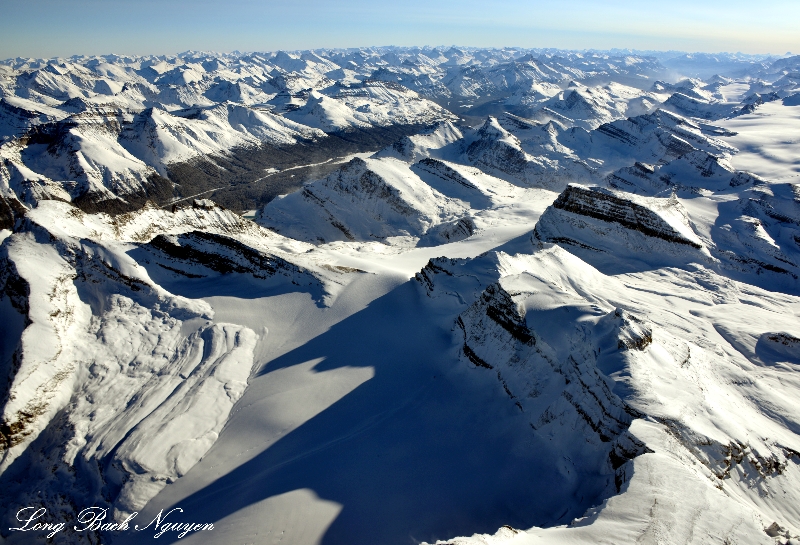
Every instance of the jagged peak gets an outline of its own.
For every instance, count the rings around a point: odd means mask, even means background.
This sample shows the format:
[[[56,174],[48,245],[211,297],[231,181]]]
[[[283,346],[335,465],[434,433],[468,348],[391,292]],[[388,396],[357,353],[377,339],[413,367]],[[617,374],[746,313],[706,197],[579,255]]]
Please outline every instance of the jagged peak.
[[[351,174],[355,174],[362,173],[368,170],[368,166],[366,161],[359,157],[354,157],[349,161],[342,166],[339,170],[342,173]]]
[[[501,137],[505,137],[510,135],[500,124],[497,118],[493,116],[489,116],[483,124],[479,130],[479,133],[489,135],[498,135]]]
[[[521,150],[521,146],[519,140],[502,126],[496,117],[490,115],[477,132],[480,141],[488,143],[495,141],[505,143]]]

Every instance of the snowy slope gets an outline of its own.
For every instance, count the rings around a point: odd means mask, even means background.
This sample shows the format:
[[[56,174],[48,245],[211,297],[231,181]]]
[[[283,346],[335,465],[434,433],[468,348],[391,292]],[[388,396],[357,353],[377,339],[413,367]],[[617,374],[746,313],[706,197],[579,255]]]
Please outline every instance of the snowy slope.
[[[658,109],[651,113],[605,124],[592,131],[575,128],[560,133],[557,138],[558,143],[590,163],[598,165],[602,172],[609,173],[619,168],[631,166],[637,161],[651,165],[668,162],[698,149],[717,156],[731,155],[738,150],[722,139],[726,136],[732,136],[731,132],[715,125],[709,125],[679,116],[664,110]]]
[[[701,232],[705,229],[696,227],[684,205],[673,195],[669,198],[655,199],[602,189],[570,185],[537,222],[534,236],[540,240],[564,244],[586,260],[607,271],[619,270],[625,271],[653,265],[687,267],[701,266],[715,270],[720,274],[765,287],[777,287],[789,293],[797,293],[798,279],[797,253],[792,243],[794,232],[791,226],[779,245],[765,229],[752,208],[768,205],[763,195],[754,199],[745,197],[745,203],[727,200],[718,201],[718,214],[715,224],[707,227],[707,235]],[[793,223],[789,216],[780,216],[765,225],[783,222]],[[632,258],[623,264],[616,256],[629,252]],[[770,229],[774,233],[780,232],[782,226]]]
[[[260,224],[270,227],[287,236],[311,242],[327,242],[335,240],[371,240],[403,235],[420,236],[437,224],[459,218],[469,210],[468,204],[456,199],[449,198],[421,181],[406,164],[390,158],[364,160],[355,158],[325,179],[307,185],[299,192],[274,200],[261,211],[258,220]]]
[[[569,321],[585,331],[593,325],[601,333],[616,321],[634,329],[618,342],[603,342],[589,354],[598,354],[597,367],[613,380],[612,392],[646,417],[634,419],[627,432],[649,450],[621,466],[622,492],[565,525],[546,529],[501,528],[497,533],[445,541],[449,543],[561,543],[632,542],[658,538],[700,543],[729,538],[754,543],[774,543],[772,536],[797,536],[794,483],[798,477],[796,442],[797,414],[784,397],[771,389],[779,380],[795,381],[794,355],[766,356],[793,344],[794,333],[776,333],[786,328],[795,329],[796,299],[722,282],[707,272],[683,273],[644,272],[585,282],[588,271],[577,262],[563,259],[560,267],[550,259],[547,268],[530,270],[528,283],[545,275],[548,281],[539,283],[535,309],[546,319],[539,321],[527,311],[524,320],[532,332],[557,330]],[[565,312],[542,314],[547,309],[559,309],[576,289],[574,308],[591,303],[583,319],[573,319]],[[670,298],[664,298],[660,290],[692,278],[708,280],[707,289],[695,290],[688,285]],[[760,325],[744,318],[741,298],[751,302]],[[786,365],[768,370],[755,346],[760,343],[763,358]],[[631,310],[601,314],[605,305],[618,305]],[[545,244],[533,256],[562,251]],[[555,275],[558,296],[546,296]]]
[[[298,109],[288,112],[286,117],[299,123],[329,132],[361,127],[382,126],[393,124],[429,124],[444,119],[450,119],[454,117],[436,104],[420,97],[416,93],[396,84],[385,82],[367,82],[363,84],[343,89],[332,97],[327,96],[317,91],[311,92],[306,103]]]
[[[170,213],[154,207],[114,218],[102,214],[89,216],[68,204],[49,201],[28,213],[13,235],[4,240],[2,280],[9,321],[24,328],[17,344],[3,345],[3,366],[10,379],[3,393],[3,473],[13,481],[22,470],[49,492],[35,500],[23,483],[4,488],[5,500],[51,502],[60,516],[76,517],[75,503],[107,503],[119,517],[140,509],[166,485],[186,473],[210,448],[245,389],[254,364],[254,351],[260,336],[249,328],[212,320],[215,311],[206,303],[172,294],[154,281],[179,285],[180,281],[232,273],[258,281],[272,281],[273,288],[283,292],[287,283],[312,294],[321,304],[346,269],[327,268],[316,274],[281,257],[302,251],[303,245],[274,235],[210,203],[198,202]],[[75,475],[65,468],[78,463],[83,471]],[[55,473],[40,470],[48,466],[62,468]],[[59,490],[70,490],[68,498],[59,495]],[[103,482],[101,489],[91,482]]]
[[[530,99],[526,94],[518,98],[520,106],[513,110],[516,115],[544,122],[555,120],[570,126],[578,126],[590,130],[611,121],[649,112],[660,100],[659,94],[644,92],[638,89],[618,84],[611,84],[601,87],[583,87],[573,86],[548,99],[536,101]]]
[[[390,146],[376,153],[374,158],[393,157],[406,161],[414,162],[425,157],[438,154],[441,150],[463,138],[462,132],[450,122],[446,121],[416,135],[404,137]]]
[[[606,177],[611,186],[621,188],[634,193],[654,194],[677,190],[698,193],[704,191],[725,191],[737,186],[750,185],[763,180],[748,172],[734,170],[726,156],[716,156],[704,151],[696,150],[687,153],[663,165],[653,166],[642,163],[615,172]]]
[[[46,191],[46,186],[61,186],[61,198],[73,199],[80,196],[89,196],[98,201],[115,199],[145,193],[150,185],[149,179],[156,174],[167,175],[166,165],[199,156],[224,153],[233,148],[259,145],[266,142],[278,145],[294,143],[298,140],[324,137],[324,132],[300,125],[271,113],[229,103],[206,109],[198,109],[174,115],[154,107],[133,115],[99,109],[94,109],[75,114],[55,126],[35,143],[22,147],[14,140],[0,147],[0,154],[8,164],[6,168],[19,178],[18,187],[26,185],[45,186],[42,190],[19,190],[16,194],[25,200],[36,202],[36,195]]]
[[[310,139],[324,137],[322,132],[293,122],[268,112],[230,103],[225,103],[211,108],[179,112],[175,115],[155,108],[146,110],[136,116],[130,126],[125,127],[119,137],[119,144],[147,163],[156,167],[163,175],[165,165],[198,156],[223,152],[232,148],[258,145],[263,142],[278,144],[294,143],[299,139]]]
[[[524,151],[519,140],[499,124],[496,118],[490,117],[474,135],[470,135],[466,145],[465,156],[470,163],[489,173],[520,184],[556,190],[560,189],[570,181],[590,181],[593,177],[593,172],[584,162],[574,159],[551,159],[545,156],[531,156]]]

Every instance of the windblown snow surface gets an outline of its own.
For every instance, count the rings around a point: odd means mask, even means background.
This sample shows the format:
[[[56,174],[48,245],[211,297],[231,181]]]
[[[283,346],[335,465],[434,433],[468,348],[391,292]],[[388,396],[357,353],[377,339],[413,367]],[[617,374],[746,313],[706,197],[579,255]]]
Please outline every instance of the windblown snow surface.
[[[82,508],[105,508],[108,522],[132,516],[142,526],[167,512],[167,522],[214,524],[212,531],[164,532],[157,542],[338,545],[453,544],[798,544],[800,539],[800,196],[795,136],[800,132],[797,59],[726,59],[741,74],[628,84],[664,68],[656,58],[506,50],[406,48],[171,58],[102,58],[48,62],[19,59],[9,63],[0,113],[12,136],[2,146],[0,218],[0,402],[0,543],[124,544],[148,542],[158,531],[72,529]],[[82,184],[121,197],[142,172],[157,172],[174,157],[207,153],[275,137],[311,141],[333,130],[431,114],[429,128],[376,152],[352,157],[326,176],[264,205],[251,221],[208,200],[186,199],[168,211],[151,203],[125,214],[87,213],[71,203]],[[105,96],[127,101],[122,123],[67,124],[37,145],[32,126],[61,123],[68,108]],[[495,97],[506,91],[504,111],[468,125],[426,99]],[[23,507],[48,509],[42,522],[67,524],[63,531],[14,531]],[[89,153],[104,141],[102,169]],[[693,68],[692,57],[671,61]]]

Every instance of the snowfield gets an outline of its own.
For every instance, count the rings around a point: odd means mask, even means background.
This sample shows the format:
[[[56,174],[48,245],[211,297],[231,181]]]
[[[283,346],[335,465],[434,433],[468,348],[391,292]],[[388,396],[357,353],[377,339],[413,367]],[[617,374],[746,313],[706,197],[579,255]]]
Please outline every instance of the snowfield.
[[[0,77],[0,354],[0,544],[125,544],[153,538],[134,529],[75,531],[71,526],[85,507],[107,509],[107,522],[133,520],[143,526],[167,512],[168,522],[214,524],[211,531],[164,532],[158,542],[359,545],[423,543],[444,545],[693,543],[795,545],[800,542],[800,185],[796,148],[800,58],[727,58],[741,72],[666,81],[666,66],[698,67],[703,59],[456,48],[367,48],[355,50],[6,61]],[[328,169],[288,194],[235,211],[197,195],[163,192],[177,163],[200,165],[209,172],[258,163],[259,183],[313,167]],[[341,153],[325,143],[378,129],[419,125],[417,132],[371,152]],[[307,160],[285,169],[241,153],[269,144],[279,150],[307,149]],[[46,523],[68,523],[49,539],[44,529],[13,530],[23,507],[46,508]],[[228,186],[250,184],[233,176]]]

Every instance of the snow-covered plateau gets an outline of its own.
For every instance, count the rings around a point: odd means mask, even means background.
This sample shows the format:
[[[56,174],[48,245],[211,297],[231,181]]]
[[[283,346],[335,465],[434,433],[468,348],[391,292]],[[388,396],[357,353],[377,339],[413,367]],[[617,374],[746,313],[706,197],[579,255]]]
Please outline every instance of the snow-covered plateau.
[[[387,47],[293,52],[10,59],[0,63],[0,544],[139,544],[163,530],[158,542],[324,545],[677,544],[799,545],[800,534],[800,57],[505,49]],[[87,507],[105,513],[104,525],[83,530]]]

